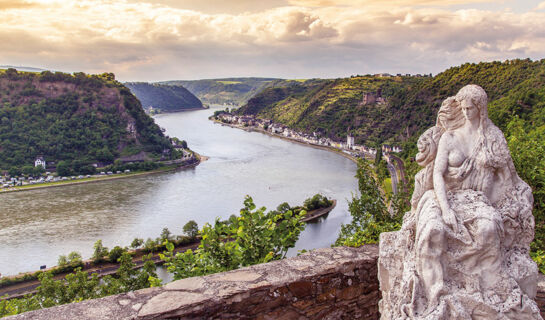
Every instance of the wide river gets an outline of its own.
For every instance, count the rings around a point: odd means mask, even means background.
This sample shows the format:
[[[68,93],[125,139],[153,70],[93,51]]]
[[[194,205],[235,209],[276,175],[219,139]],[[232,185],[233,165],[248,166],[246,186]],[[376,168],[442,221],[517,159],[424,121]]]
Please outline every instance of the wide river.
[[[257,205],[273,209],[284,201],[293,206],[301,204],[308,197],[320,193],[337,200],[337,207],[322,222],[308,223],[291,255],[299,250],[330,246],[335,240],[341,225],[350,221],[347,201],[357,189],[357,182],[355,178],[356,164],[337,154],[286,141],[263,134],[218,125],[207,119],[215,109],[158,115],[155,120],[169,135],[187,140],[190,148],[211,158],[194,168],[173,172],[95,183],[4,194],[0,194],[0,274],[5,275],[38,269],[40,265],[54,266],[59,255],[78,250],[85,258],[91,257],[94,242],[99,238],[110,248],[116,245],[128,246],[135,237],[143,238],[158,237],[164,227],[168,227],[173,234],[181,234],[183,224],[193,219],[201,226],[218,218],[226,218],[239,212],[245,195],[251,195]]]

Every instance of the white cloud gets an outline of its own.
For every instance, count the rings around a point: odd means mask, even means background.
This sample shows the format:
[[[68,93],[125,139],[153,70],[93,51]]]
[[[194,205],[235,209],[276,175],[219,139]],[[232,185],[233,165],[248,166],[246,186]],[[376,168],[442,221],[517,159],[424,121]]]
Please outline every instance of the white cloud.
[[[389,72],[437,72],[452,65],[483,60],[525,57],[540,58],[545,55],[545,12],[514,13],[510,11],[459,10],[453,11],[434,7],[386,6],[354,6],[349,8],[337,6],[311,7],[310,3],[322,0],[296,0],[303,6],[285,6],[251,13],[233,14],[210,14],[155,4],[108,0],[93,0],[71,1],[48,0],[40,2],[25,2],[24,7],[0,1],[0,64],[42,66],[57,69],[92,72],[113,71],[123,80],[153,80],[245,75],[292,77],[328,77],[384,71]],[[375,3],[379,0],[358,0],[358,3]],[[387,3],[410,3],[403,0],[392,0]],[[418,4],[435,2],[432,0],[420,0]],[[457,3],[468,1],[448,0]]]

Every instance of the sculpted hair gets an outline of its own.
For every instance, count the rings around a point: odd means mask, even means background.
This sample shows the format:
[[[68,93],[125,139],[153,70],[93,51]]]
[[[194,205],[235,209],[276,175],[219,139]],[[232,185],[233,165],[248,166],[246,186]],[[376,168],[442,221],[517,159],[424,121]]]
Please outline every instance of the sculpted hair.
[[[438,113],[437,122],[437,126],[441,127],[444,130],[452,130],[456,129],[460,127],[465,123],[465,119],[461,110],[460,103],[453,97],[449,97],[443,101],[443,102]]]

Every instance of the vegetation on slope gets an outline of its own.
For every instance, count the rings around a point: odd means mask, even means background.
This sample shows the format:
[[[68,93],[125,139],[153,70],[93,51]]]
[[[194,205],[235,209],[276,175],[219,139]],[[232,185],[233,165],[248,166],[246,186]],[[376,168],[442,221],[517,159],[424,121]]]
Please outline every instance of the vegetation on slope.
[[[383,78],[371,76],[358,76],[344,79],[316,80],[293,84],[285,82],[283,87],[266,88],[237,111],[241,114],[249,114],[268,119],[308,133],[315,131],[325,136],[344,140],[348,129],[355,136],[356,142],[374,146],[384,143],[402,144],[403,150],[401,156],[404,160],[409,183],[413,183],[413,177],[420,168],[411,160],[416,154],[416,140],[423,131],[434,125],[441,102],[449,96],[455,95],[460,88],[470,83],[482,86],[487,92],[489,99],[489,117],[504,132],[518,173],[532,187],[534,196],[534,214],[536,218],[536,238],[533,244],[533,252],[540,252],[545,256],[545,141],[545,60],[535,61],[518,59],[504,62],[470,63],[451,68],[433,77],[395,77]],[[363,92],[376,92],[380,87],[385,104],[362,104]],[[408,192],[412,194],[412,186],[408,185]]]
[[[183,86],[198,97],[202,101],[207,104],[229,105],[238,106],[244,104],[249,99],[263,88],[278,79],[270,78],[225,78],[223,79],[208,79],[189,81],[169,81],[161,83],[173,86]]]
[[[145,114],[138,99],[125,87],[114,79],[114,74],[88,75],[81,73],[69,74],[45,71],[41,73],[18,72],[14,69],[0,70],[0,169],[19,168],[23,166],[33,166],[36,157],[42,155],[47,162],[72,161],[76,160],[88,164],[96,162],[110,163],[119,157],[145,153],[147,159],[157,159],[162,156],[175,157],[177,153],[154,120]]]
[[[150,107],[161,112],[171,112],[182,111],[190,109],[203,108],[202,102],[194,95],[181,85],[173,86],[140,82],[128,82],[123,85],[129,88],[134,95],[141,101],[143,107],[149,111]]]

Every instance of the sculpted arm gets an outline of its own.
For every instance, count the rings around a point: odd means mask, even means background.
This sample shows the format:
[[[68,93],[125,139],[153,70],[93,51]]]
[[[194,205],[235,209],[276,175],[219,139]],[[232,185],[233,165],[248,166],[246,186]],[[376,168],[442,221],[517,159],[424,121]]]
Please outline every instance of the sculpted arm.
[[[434,165],[433,182],[435,194],[438,202],[441,208],[443,220],[444,220],[446,224],[450,226],[456,231],[457,225],[455,215],[448,203],[447,196],[447,192],[444,179],[444,174],[447,170],[448,164],[449,147],[451,138],[447,132],[441,137]]]

